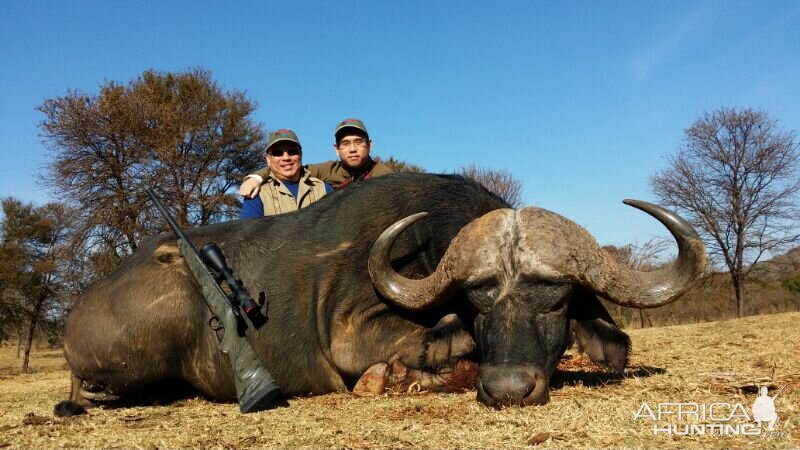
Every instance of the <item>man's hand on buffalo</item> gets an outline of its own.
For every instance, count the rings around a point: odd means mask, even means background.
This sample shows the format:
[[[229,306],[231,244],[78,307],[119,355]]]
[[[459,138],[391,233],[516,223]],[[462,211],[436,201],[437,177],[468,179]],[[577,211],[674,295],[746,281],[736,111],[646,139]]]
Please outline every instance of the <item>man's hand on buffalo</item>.
[[[254,177],[249,177],[240,185],[240,195],[250,199],[254,198],[258,195],[260,191],[261,181]]]

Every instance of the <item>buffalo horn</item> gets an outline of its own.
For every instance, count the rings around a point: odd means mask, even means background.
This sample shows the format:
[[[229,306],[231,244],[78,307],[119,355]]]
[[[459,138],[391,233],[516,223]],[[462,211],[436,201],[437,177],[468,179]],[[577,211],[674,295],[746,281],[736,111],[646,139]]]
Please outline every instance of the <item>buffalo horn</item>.
[[[447,278],[446,271],[438,270],[424,279],[411,279],[398,274],[392,267],[389,254],[395,240],[402,231],[415,222],[426,216],[427,212],[420,212],[399,220],[384,231],[372,246],[368,263],[369,273],[375,287],[383,296],[398,305],[410,310],[423,310],[433,306],[441,300],[444,292],[450,284]]]
[[[593,286],[599,294],[613,302],[625,306],[640,308],[648,308],[660,306],[673,300],[689,289],[704,271],[706,262],[705,248],[702,241],[690,224],[676,214],[661,207],[643,201],[633,200],[624,200],[625,204],[632,206],[645,212],[660,221],[670,232],[676,241],[680,252],[673,264],[651,272],[634,271],[611,263],[602,269],[609,272],[599,278],[607,280],[598,286]]]

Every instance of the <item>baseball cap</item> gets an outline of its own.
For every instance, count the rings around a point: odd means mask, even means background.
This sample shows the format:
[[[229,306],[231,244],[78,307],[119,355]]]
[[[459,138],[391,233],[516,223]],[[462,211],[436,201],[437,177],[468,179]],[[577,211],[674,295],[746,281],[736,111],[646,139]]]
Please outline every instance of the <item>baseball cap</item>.
[[[348,128],[353,128],[359,130],[369,137],[368,132],[364,124],[361,120],[349,118],[341,122],[336,126],[335,132],[335,136],[338,142],[340,136],[340,132]]]
[[[282,141],[288,141],[296,143],[301,149],[302,147],[296,133],[291,130],[287,129],[280,129],[270,133],[265,151],[269,151],[269,148],[276,143]]]

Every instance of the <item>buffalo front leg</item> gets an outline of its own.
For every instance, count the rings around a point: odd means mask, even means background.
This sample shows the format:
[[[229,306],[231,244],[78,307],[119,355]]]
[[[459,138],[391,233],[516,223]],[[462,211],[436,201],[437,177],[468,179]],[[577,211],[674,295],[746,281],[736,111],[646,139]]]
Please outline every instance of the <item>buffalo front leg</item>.
[[[570,337],[577,345],[580,352],[586,353],[594,363],[617,374],[622,374],[626,366],[631,344],[630,338],[616,324],[605,308],[595,295],[582,291],[578,300],[571,302],[568,313],[570,320]]]
[[[423,350],[419,356],[418,364],[413,367],[432,372],[439,372],[444,368],[451,368],[458,362],[474,352],[476,345],[471,335],[467,332],[458,316],[454,314],[448,314],[438,321],[437,325],[423,333]]]
[[[475,343],[472,337],[465,329],[459,318],[454,314],[445,315],[433,328],[426,328],[392,314],[387,314],[381,317],[370,316],[371,320],[365,321],[363,327],[352,326],[353,320],[348,321],[348,326],[335,326],[332,334],[331,357],[338,369],[349,375],[354,380],[367,374],[367,369],[376,364],[386,364],[385,369],[373,368],[373,375],[367,378],[382,378],[392,363],[399,362],[402,367],[427,373],[437,374],[452,369],[458,361],[468,358],[475,348]]]
[[[69,417],[83,414],[86,412],[85,408],[91,406],[91,401],[81,395],[83,380],[71,373],[70,378],[71,383],[69,399],[59,402],[54,408],[54,415],[58,417]]]

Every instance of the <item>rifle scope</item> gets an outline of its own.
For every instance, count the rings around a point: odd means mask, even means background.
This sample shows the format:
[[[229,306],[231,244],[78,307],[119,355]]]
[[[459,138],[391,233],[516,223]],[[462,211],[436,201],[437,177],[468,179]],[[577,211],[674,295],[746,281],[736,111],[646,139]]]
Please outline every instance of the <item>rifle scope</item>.
[[[243,284],[241,280],[237,278],[229,267],[221,250],[215,243],[211,242],[204,245],[200,252],[201,256],[212,272],[218,284],[224,279],[232,293],[231,294],[251,320],[259,315],[259,306],[250,296]]]

